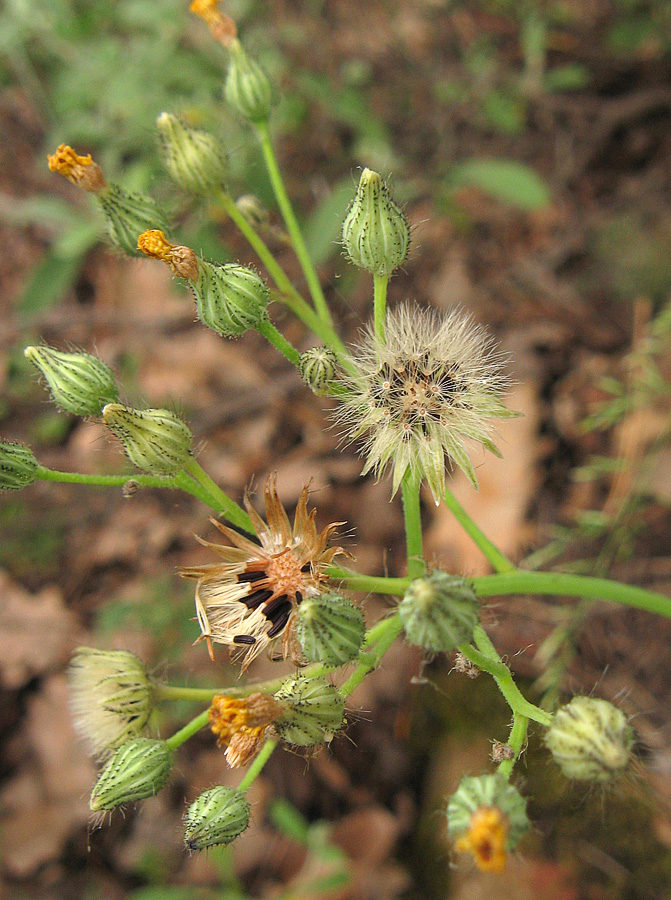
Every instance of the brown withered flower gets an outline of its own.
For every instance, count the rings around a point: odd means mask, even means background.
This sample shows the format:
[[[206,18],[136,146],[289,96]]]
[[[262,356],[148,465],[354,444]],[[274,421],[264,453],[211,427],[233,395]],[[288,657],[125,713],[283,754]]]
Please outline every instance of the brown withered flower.
[[[316,510],[307,511],[309,484],[304,487],[298,502],[293,527],[278,497],[275,475],[271,475],[265,485],[264,494],[267,524],[254,510],[246,495],[244,502],[260,543],[255,543],[214,519],[209,520],[234,546],[220,545],[198,538],[201,544],[211,549],[221,558],[222,562],[182,568],[178,574],[197,580],[195,603],[202,640],[207,641],[210,657],[214,660],[213,643],[222,643],[230,646],[244,671],[256,656],[282,635],[282,657],[292,656],[296,663],[299,658],[292,635],[295,611],[304,598],[321,593],[327,569],[336,555],[346,553],[340,546],[328,547],[329,540],[340,523],[331,523],[318,534],[315,522]]]

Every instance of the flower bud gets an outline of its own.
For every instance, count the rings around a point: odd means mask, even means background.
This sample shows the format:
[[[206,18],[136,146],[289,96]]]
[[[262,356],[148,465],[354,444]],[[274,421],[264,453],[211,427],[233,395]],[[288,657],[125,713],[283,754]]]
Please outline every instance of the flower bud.
[[[288,743],[300,746],[308,746],[330,742],[343,723],[345,699],[335,687],[323,678],[309,678],[298,675],[287,679],[280,690],[274,695],[277,700],[285,705],[285,712],[274,722],[274,728],[282,739]]]
[[[607,782],[623,772],[630,761],[634,742],[634,733],[623,712],[606,700],[581,696],[576,696],[567,704],[558,709],[545,737],[546,744],[566,777],[577,780]]]
[[[81,416],[98,416],[106,404],[118,400],[118,390],[112,370],[101,360],[86,352],[69,353],[58,351],[47,346],[30,346],[24,349],[24,356],[36,366],[46,381],[53,399],[62,410]]]
[[[143,663],[130,651],[103,651],[88,647],[81,647],[75,650],[68,672],[71,704],[75,727],[88,745],[93,755],[103,758],[131,739],[141,734],[147,723],[153,707],[153,688]]]
[[[107,186],[100,166],[92,160],[90,155],[83,156],[78,154],[69,145],[61,144],[53,155],[48,155],[48,162],[49,170],[61,174],[72,183],[86,191],[94,193],[99,193]]]
[[[205,194],[221,186],[227,174],[227,163],[223,146],[214,136],[204,131],[187,128],[176,116],[163,112],[158,118],[156,123],[160,134],[164,161],[171,177],[176,184],[188,193],[197,194]]]
[[[188,427],[172,412],[166,409],[135,410],[118,403],[110,403],[103,408],[103,420],[110,430],[122,443],[126,453],[132,463],[142,470],[161,475],[172,475],[181,470],[189,459],[191,454],[192,434]]]
[[[355,197],[347,211],[342,230],[342,241],[346,254],[351,262],[379,277],[387,277],[406,260],[410,242],[408,222],[403,212],[392,199],[387,188],[379,174],[367,168],[362,172]]]
[[[186,847],[190,850],[201,850],[215,845],[228,844],[246,830],[249,824],[250,806],[244,794],[230,787],[216,786],[200,795],[190,806],[186,815],[184,837]]]
[[[337,372],[337,357],[331,349],[326,347],[315,347],[301,354],[299,361],[299,371],[304,381],[316,395],[321,396],[328,394]]]
[[[115,752],[100,775],[90,797],[90,809],[94,812],[111,810],[124,803],[142,799],[155,795],[165,784],[171,772],[173,753],[166,742],[142,737],[138,737],[123,744]]]
[[[348,600],[334,593],[326,593],[303,599],[298,608],[295,628],[297,637],[308,662],[322,662],[328,665],[340,666],[354,659],[358,654],[364,639],[365,625],[362,612]]]
[[[268,122],[273,100],[273,92],[269,79],[256,62],[249,58],[242,46],[237,38],[229,44],[230,61],[224,88],[224,95],[227,103],[242,117],[254,123]]]
[[[470,585],[463,579],[436,569],[425,576],[412,580],[398,608],[408,642],[434,652],[450,652],[460,644],[471,640],[474,628],[478,621],[479,606],[477,598]]]
[[[149,229],[169,230],[167,218],[156,202],[146,194],[128,192],[115,184],[110,184],[102,191],[98,193],[97,198],[105,216],[109,238],[114,246],[128,256],[140,256],[141,252],[137,249],[139,235]]]
[[[9,490],[19,490],[32,484],[36,479],[39,465],[30,448],[24,445],[13,442],[0,442],[0,489]]]
[[[197,281],[191,284],[196,300],[197,315],[204,324],[216,332],[227,337],[236,337],[255,327],[267,317],[267,307],[269,300],[269,291],[260,277],[250,269],[235,263],[217,265],[200,260],[198,266],[199,276]]]
[[[529,828],[529,821],[526,812],[526,801],[506,779],[497,774],[468,777],[462,779],[457,790],[449,800],[447,813],[449,837],[455,841],[455,850],[472,853],[478,867],[485,871],[501,872],[505,869],[508,852],[513,850]]]

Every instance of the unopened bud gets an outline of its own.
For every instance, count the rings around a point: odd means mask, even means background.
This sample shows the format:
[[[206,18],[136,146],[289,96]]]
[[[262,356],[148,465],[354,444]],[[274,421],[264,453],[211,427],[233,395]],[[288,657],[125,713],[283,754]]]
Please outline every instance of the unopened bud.
[[[142,737],[138,737],[125,743],[117,749],[102,772],[92,792],[90,799],[90,809],[95,812],[111,810],[123,804],[153,796],[165,785],[171,771],[173,754],[166,742]]]
[[[257,196],[251,194],[247,194],[239,197],[235,202],[236,207],[250,225],[256,229],[264,229],[268,227],[269,223],[269,215],[268,211],[263,205]]]
[[[204,324],[216,332],[227,337],[236,337],[253,328],[266,319],[269,300],[268,288],[259,276],[249,268],[233,263],[218,265],[199,260],[198,268],[199,274],[198,280],[191,285],[196,301],[197,315]]]
[[[457,790],[449,800],[447,812],[449,837],[455,841],[455,850],[472,853],[477,866],[485,871],[500,872],[505,869],[508,852],[512,851],[529,829],[529,822],[526,812],[526,802],[514,786],[498,774],[468,777],[462,779]]]
[[[249,824],[250,806],[243,793],[229,787],[217,786],[201,794],[191,805],[186,814],[184,838],[187,850],[201,850],[215,845],[228,844],[246,830]]]
[[[260,123],[268,121],[273,102],[273,92],[269,79],[257,63],[249,57],[238,40],[234,39],[229,45],[230,59],[224,90],[226,102],[242,117],[254,123]]]
[[[118,390],[112,370],[98,358],[85,352],[70,353],[58,351],[46,346],[30,346],[24,349],[24,356],[36,366],[46,381],[53,399],[60,408],[75,415],[84,416],[99,416],[105,404],[118,400]]]
[[[299,360],[299,371],[304,381],[316,395],[321,396],[328,394],[337,372],[337,357],[331,349],[326,347],[316,347],[302,353]]]
[[[460,644],[470,641],[478,621],[479,608],[477,598],[470,585],[462,578],[450,575],[440,570],[434,570],[428,575],[412,580],[398,608],[408,642],[434,652],[450,652]]]
[[[223,146],[214,136],[204,131],[188,128],[175,115],[165,112],[157,118],[157,126],[160,134],[164,161],[171,177],[176,184],[188,193],[197,194],[205,194],[221,186],[227,174],[227,163]]]
[[[406,260],[410,239],[408,222],[400,207],[393,201],[385,184],[379,174],[367,168],[362,172],[355,197],[347,211],[342,230],[342,240],[345,251],[351,262],[379,277],[387,277]]]
[[[166,409],[136,410],[114,402],[105,406],[102,412],[104,421],[111,431],[122,443],[126,453],[132,463],[142,470],[161,475],[172,475],[181,470],[191,457],[192,433],[176,414]]]
[[[173,244],[168,241],[163,231],[156,229],[150,229],[139,235],[137,243],[138,250],[147,257],[157,259],[167,264],[174,275],[193,281],[198,280],[199,270],[199,259],[196,253],[189,247]]]
[[[545,736],[545,741],[553,757],[567,778],[586,781],[607,782],[621,774],[630,762],[634,741],[634,733],[623,712],[605,699],[577,696],[557,710]]]
[[[32,484],[36,479],[39,465],[31,449],[19,443],[2,441],[0,445],[0,489],[9,490],[20,490]]]
[[[303,599],[298,607],[296,623],[296,633],[307,662],[322,662],[327,665],[340,666],[354,659],[358,654],[364,639],[365,625],[362,612],[348,600],[336,594],[329,593]]]
[[[50,171],[57,172],[62,175],[75,185],[89,192],[98,193],[107,186],[100,166],[92,160],[90,155],[78,155],[69,145],[61,144],[53,155],[48,155],[48,164]]]
[[[150,229],[168,230],[167,218],[156,202],[148,195],[136,192],[132,193],[126,191],[116,184],[110,184],[96,196],[104,213],[109,237],[113,245],[123,253],[130,256],[140,256],[142,252],[138,251],[138,239],[140,234]]]
[[[275,722],[274,727],[281,738],[288,743],[300,746],[308,746],[330,742],[337,731],[341,729],[343,723],[345,699],[336,687],[323,678],[308,678],[298,675],[287,679],[280,690],[275,694],[275,698],[285,706],[285,710]]]

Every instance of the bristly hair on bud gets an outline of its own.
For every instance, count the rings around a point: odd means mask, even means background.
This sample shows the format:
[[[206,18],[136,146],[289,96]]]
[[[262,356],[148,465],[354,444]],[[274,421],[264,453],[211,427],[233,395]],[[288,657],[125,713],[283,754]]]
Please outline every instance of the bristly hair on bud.
[[[425,576],[414,579],[410,584],[398,608],[402,623],[409,642],[433,652],[451,652],[459,645],[470,641],[479,616],[479,606],[477,598],[471,586],[465,579],[434,569]]]
[[[124,743],[115,752],[100,775],[90,797],[90,809],[94,812],[109,811],[123,804],[154,796],[165,784],[172,768],[173,752],[167,742],[143,737],[138,737]]]
[[[190,850],[201,850],[208,847],[230,843],[248,828],[251,808],[243,793],[230,787],[217,786],[202,793],[191,805],[186,813],[184,836],[186,848]]]
[[[0,490],[21,490],[36,481],[39,464],[30,448],[20,443],[0,441]]]
[[[118,390],[112,370],[100,358],[84,352],[62,352],[45,345],[25,347],[24,355],[39,371],[46,381],[54,401],[62,410],[83,417],[100,415],[104,406],[108,403],[118,400]]]
[[[208,327],[227,338],[236,338],[267,319],[267,308],[270,298],[269,290],[258,274],[248,267],[235,263],[218,265],[198,259],[198,279],[190,283],[196,302],[197,317]]]
[[[274,723],[274,727],[283,741],[296,746],[308,747],[330,742],[343,725],[345,706],[345,699],[338,689],[324,678],[319,677],[307,678],[301,674],[287,678],[275,697],[284,707],[284,711]]]
[[[313,348],[304,352],[300,356],[298,368],[304,381],[316,396],[323,396],[329,393],[332,384],[335,379],[338,370],[336,354],[330,348],[323,346]]]
[[[119,403],[110,403],[103,408],[103,420],[112,433],[120,440],[130,461],[140,469],[160,475],[174,475],[183,468],[191,456],[192,436],[190,429],[175,413],[166,409],[154,409],[136,410]]]
[[[353,354],[353,371],[341,374],[341,382],[346,389],[333,419],[343,428],[343,436],[352,441],[363,436],[364,444],[361,453],[366,459],[362,474],[372,471],[379,477],[389,462],[393,466],[392,495],[396,492],[407,471],[426,479],[437,505],[444,493],[446,460],[460,467],[477,490],[478,480],[464,441],[476,441],[497,455],[501,455],[491,439],[491,419],[518,415],[504,406],[499,397],[509,382],[503,371],[505,358],[494,349],[494,342],[486,330],[460,311],[454,310],[446,315],[411,304],[404,304],[387,316],[386,339],[382,340],[371,325]]]
[[[155,121],[161,138],[161,146],[165,164],[173,181],[186,192],[194,194],[204,194],[221,187],[226,177],[228,168],[224,149],[221,143],[212,135],[207,132],[187,127],[178,117],[164,111]]]
[[[304,598],[321,593],[327,569],[335,556],[345,552],[341,547],[328,547],[329,540],[340,523],[331,523],[318,534],[315,522],[316,511],[307,512],[308,483],[303,490],[298,501],[293,528],[278,497],[275,474],[266,481],[264,493],[267,525],[254,509],[247,495],[244,501],[260,543],[256,543],[213,519],[209,520],[234,546],[225,546],[198,539],[202,545],[211,549],[221,558],[222,562],[179,569],[179,575],[197,580],[195,603],[202,640],[207,640],[210,657],[214,659],[212,643],[222,643],[231,647],[245,670],[256,656],[283,634],[283,656],[301,656],[294,644],[295,610]]]
[[[272,86],[266,74],[256,62],[248,56],[237,37],[229,43],[230,59],[224,90],[226,102],[243,118],[253,123],[264,123],[268,121],[274,101]]]

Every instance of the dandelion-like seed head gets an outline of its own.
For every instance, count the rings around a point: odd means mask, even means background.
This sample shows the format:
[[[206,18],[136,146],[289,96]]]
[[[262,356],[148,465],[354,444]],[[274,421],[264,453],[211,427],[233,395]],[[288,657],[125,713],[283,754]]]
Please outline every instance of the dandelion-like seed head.
[[[406,303],[388,316],[384,341],[370,327],[353,355],[354,371],[342,375],[346,390],[334,418],[349,439],[363,438],[362,454],[366,459],[362,475],[373,470],[379,477],[389,462],[393,467],[393,494],[408,471],[427,479],[437,504],[445,491],[445,458],[460,467],[477,490],[478,479],[464,442],[474,441],[501,456],[491,438],[492,428],[491,419],[517,415],[504,406],[499,397],[509,382],[502,369],[506,358],[497,351],[488,331],[458,310],[445,314]]]
[[[182,568],[180,575],[196,579],[196,612],[201,631],[200,640],[206,640],[213,659],[213,642],[229,645],[244,669],[276,638],[283,635],[283,656],[300,656],[293,634],[295,611],[304,598],[313,596],[321,592],[326,570],[336,555],[345,552],[340,546],[328,547],[329,540],[340,523],[331,523],[318,534],[315,522],[315,510],[307,511],[308,483],[300,494],[293,527],[278,497],[275,476],[270,476],[264,488],[267,523],[255,512],[247,496],[244,501],[260,543],[256,543],[214,520],[210,520],[229,540],[233,546],[225,546],[198,539],[218,555],[222,562]]]

